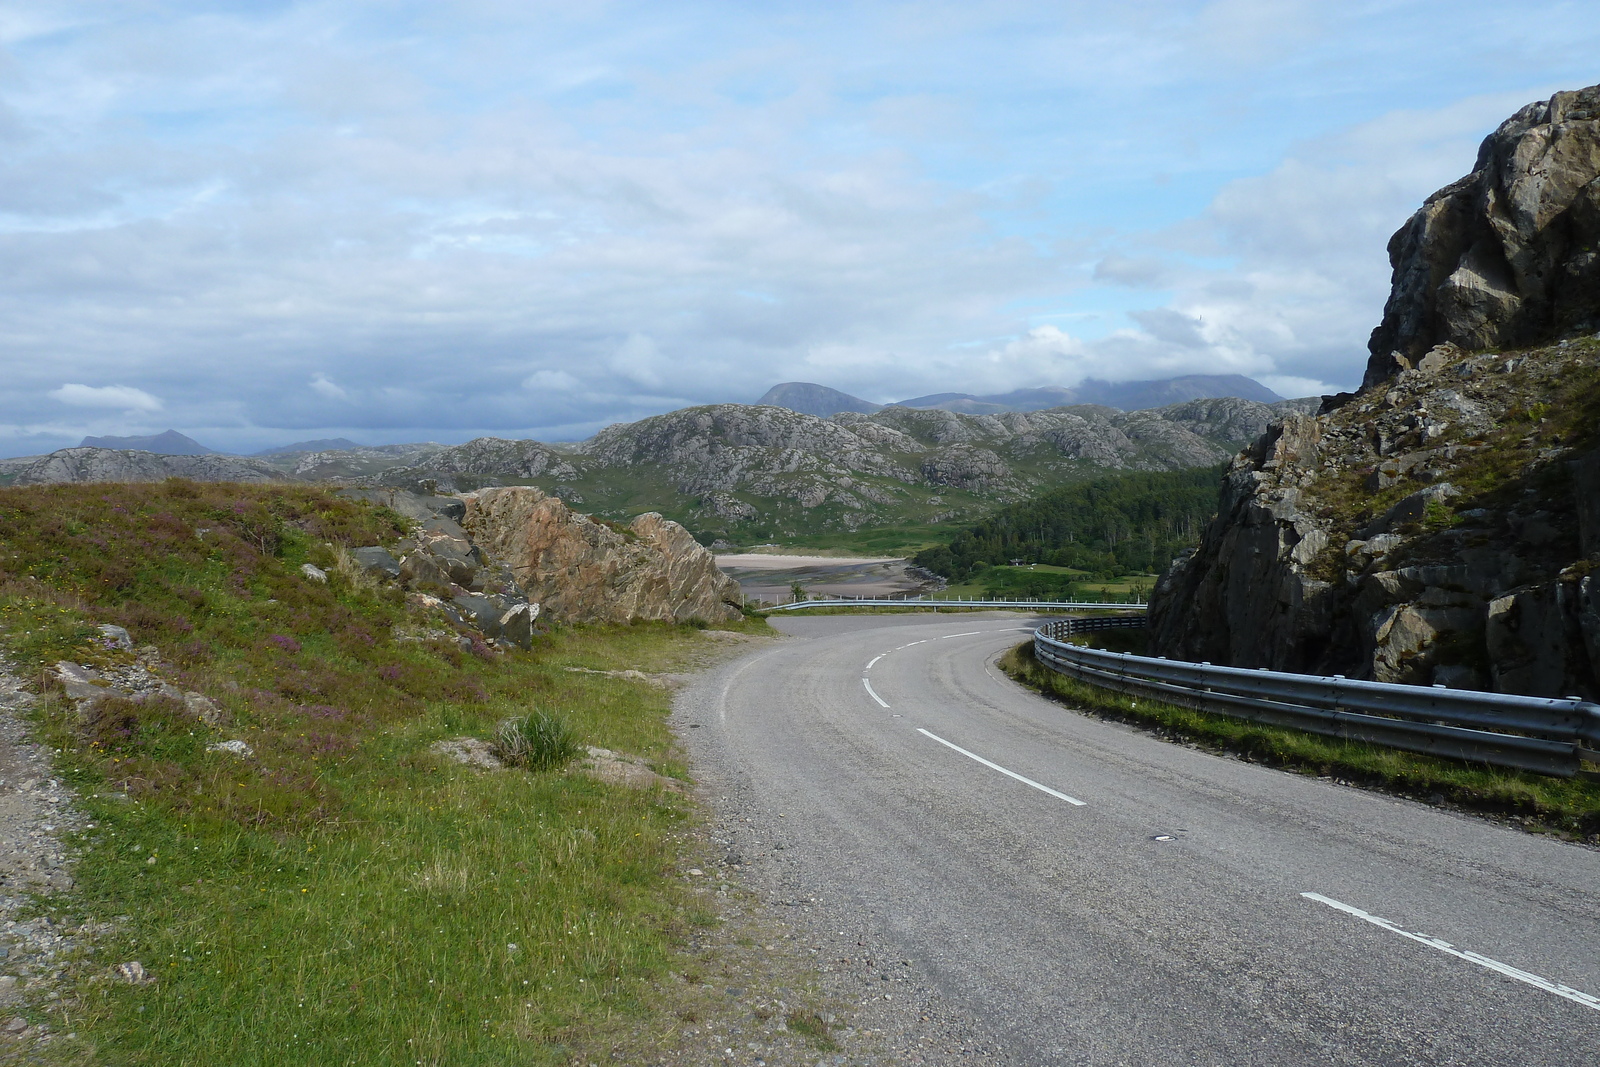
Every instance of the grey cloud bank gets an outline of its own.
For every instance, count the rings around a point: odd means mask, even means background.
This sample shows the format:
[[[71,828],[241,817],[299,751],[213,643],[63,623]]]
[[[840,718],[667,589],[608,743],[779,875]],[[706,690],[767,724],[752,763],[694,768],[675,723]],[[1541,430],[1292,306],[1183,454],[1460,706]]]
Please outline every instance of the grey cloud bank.
[[[154,433],[172,426],[214,447],[243,452],[310,437],[458,441],[482,434],[562,440],[689,403],[752,400],[777,381],[816,381],[877,401],[937,391],[973,392],[1198,373],[1248,373],[1287,396],[1354,385],[1388,285],[1383,243],[1424,195],[1470,168],[1477,140],[1506,112],[1557,87],[1591,83],[1597,31],[1581,17],[1513,27],[1493,4],[1415,4],[1379,9],[1228,2],[1008,6],[988,13],[957,5],[706,6],[296,3],[239,9],[41,3],[0,12],[0,342],[0,452],[19,455],[77,443],[85,435]]]

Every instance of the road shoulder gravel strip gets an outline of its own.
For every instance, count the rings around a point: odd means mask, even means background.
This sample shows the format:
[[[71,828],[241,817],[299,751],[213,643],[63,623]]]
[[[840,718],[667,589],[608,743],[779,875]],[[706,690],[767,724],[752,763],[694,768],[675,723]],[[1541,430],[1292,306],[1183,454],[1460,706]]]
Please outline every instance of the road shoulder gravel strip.
[[[671,721],[688,754],[708,820],[702,832],[707,876],[718,884],[723,942],[751,941],[784,946],[792,987],[797,972],[808,972],[820,1002],[828,1005],[834,1049],[819,1052],[814,1045],[801,1059],[728,1057],[725,1045],[702,1063],[786,1063],[936,1067],[1008,1063],[1001,1044],[972,1014],[946,1000],[918,961],[902,959],[851,901],[835,898],[788,855],[786,817],[756,795],[725,750],[712,705],[724,676],[746,662],[742,658],[701,675],[679,695]]]
[[[54,772],[48,750],[30,740],[26,716],[37,700],[6,659],[0,656],[0,1063],[26,1057],[57,1040],[69,1020],[60,987],[67,968],[98,928],[93,922],[81,927],[61,925],[42,912],[50,895],[72,889],[72,857],[62,844],[61,837],[84,829],[85,817],[75,807],[73,793]],[[62,1027],[38,1019],[42,1015],[46,1020],[59,1016]]]

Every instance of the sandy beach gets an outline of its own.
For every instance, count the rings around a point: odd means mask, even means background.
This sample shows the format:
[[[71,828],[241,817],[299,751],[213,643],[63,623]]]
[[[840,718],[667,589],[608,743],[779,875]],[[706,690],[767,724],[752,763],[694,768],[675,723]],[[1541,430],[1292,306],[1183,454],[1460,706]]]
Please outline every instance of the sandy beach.
[[[868,557],[816,556],[743,553],[739,554],[720,554],[716,556],[718,566],[726,570],[774,570],[837,566],[852,566],[862,564],[887,564],[905,562],[901,557]]]
[[[728,554],[716,557],[719,567],[739,582],[744,593],[749,599],[782,602],[792,599],[792,585],[799,583],[807,592],[820,596],[902,596],[924,591],[925,584],[908,573],[909,561],[896,557],[859,557],[759,554]]]

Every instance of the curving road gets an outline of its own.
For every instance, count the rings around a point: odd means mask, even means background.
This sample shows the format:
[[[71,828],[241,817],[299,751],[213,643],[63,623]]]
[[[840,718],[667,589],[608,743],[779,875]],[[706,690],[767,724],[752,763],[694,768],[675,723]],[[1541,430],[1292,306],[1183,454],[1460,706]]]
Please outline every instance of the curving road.
[[[712,791],[740,791],[754,811],[741,848],[795,899],[818,902],[813,924],[850,936],[882,959],[906,960],[942,1003],[987,1035],[999,1061],[1020,1064],[1584,1064],[1600,1062],[1600,853],[1421,805],[1209,755],[1065,710],[1017,686],[994,669],[995,656],[1022,640],[1032,620],[1013,615],[780,618],[788,638],[706,675],[678,705],[696,764]]]

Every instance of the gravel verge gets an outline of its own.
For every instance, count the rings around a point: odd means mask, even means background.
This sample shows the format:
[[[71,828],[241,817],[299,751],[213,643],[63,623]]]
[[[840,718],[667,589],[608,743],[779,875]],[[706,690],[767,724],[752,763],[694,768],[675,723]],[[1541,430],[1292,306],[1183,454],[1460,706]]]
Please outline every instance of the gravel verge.
[[[62,845],[61,836],[83,830],[86,818],[74,808],[72,793],[53,771],[48,750],[30,741],[25,716],[36,700],[6,659],[0,656],[0,1062],[15,1062],[32,1058],[70,1026],[70,1006],[58,988],[71,959],[88,950],[85,942],[97,931],[93,923],[81,928],[54,922],[46,912],[50,895],[72,888],[71,857]],[[59,1015],[60,1027],[50,1022]]]
[[[687,876],[707,882],[702,891],[721,922],[695,939],[694,950],[717,973],[750,980],[748,987],[730,986],[717,1011],[698,1017],[699,1025],[721,1035],[738,1029],[739,1042],[688,1040],[659,1062],[692,1064],[813,1065],[983,1065],[1009,1062],[1003,1047],[980,1020],[944,994],[917,960],[905,960],[852,901],[840,897],[790,852],[783,816],[764,803],[722,747],[719,731],[695,726],[706,721],[704,708],[724,672],[738,666],[733,661],[698,676],[677,698],[672,722],[689,758],[707,820],[698,833],[699,866]],[[785,995],[790,1004],[796,995],[828,1024],[828,1042],[795,1041],[795,1035],[758,1022],[764,1007]]]

